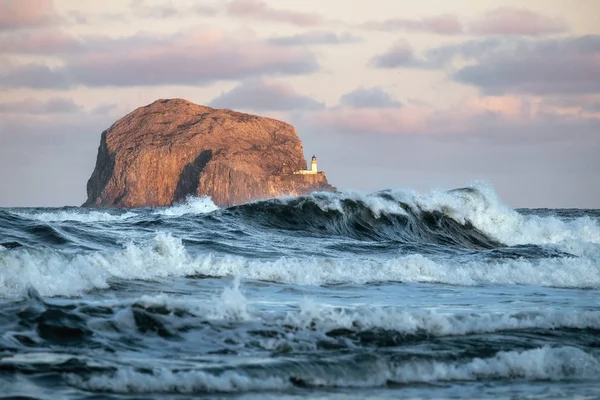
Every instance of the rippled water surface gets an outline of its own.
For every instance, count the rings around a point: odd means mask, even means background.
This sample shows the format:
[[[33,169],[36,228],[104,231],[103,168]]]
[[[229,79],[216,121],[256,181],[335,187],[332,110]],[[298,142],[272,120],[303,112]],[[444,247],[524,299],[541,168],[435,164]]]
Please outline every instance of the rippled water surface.
[[[513,210],[503,204],[488,186],[425,194],[387,190],[368,195],[351,193],[319,193],[306,197],[263,201],[221,210],[208,199],[189,199],[187,203],[167,208],[120,210],[68,208],[0,209],[0,397],[71,399],[294,398],[344,399],[357,398],[599,398],[600,394],[600,210]]]

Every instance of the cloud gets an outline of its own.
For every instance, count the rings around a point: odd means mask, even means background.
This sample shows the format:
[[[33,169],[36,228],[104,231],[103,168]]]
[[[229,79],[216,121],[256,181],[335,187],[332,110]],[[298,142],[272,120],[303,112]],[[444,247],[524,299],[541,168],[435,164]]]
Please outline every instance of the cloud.
[[[543,95],[552,95],[584,93],[600,93],[600,35],[588,35],[588,36],[538,40],[534,41],[521,39],[510,41],[500,42],[474,57],[476,62],[458,70],[453,76],[456,81],[477,87],[485,94],[494,94],[513,93]]]
[[[384,108],[393,107],[397,108],[402,106],[402,103],[396,100],[382,89],[378,87],[368,88],[361,87],[341,96],[340,101],[340,105],[357,108]]]
[[[71,53],[81,50],[82,45],[80,41],[71,35],[61,31],[53,29],[44,29],[40,30],[19,30],[0,34],[0,46],[5,54],[29,54],[52,55]]]
[[[369,108],[337,107],[315,112],[307,117],[307,122],[312,125],[321,127],[322,130],[335,132],[365,135],[378,135],[417,134],[423,130],[427,115],[424,111],[420,113],[416,110],[411,108]]]
[[[338,44],[355,43],[360,41],[359,37],[349,33],[338,34],[333,32],[317,31],[313,31],[294,35],[274,37],[267,40],[274,45],[291,46],[316,45],[331,44]]]
[[[25,28],[32,28],[41,26],[56,22],[57,16],[54,9],[52,0],[0,0],[0,31],[5,30],[9,30]]]
[[[360,25],[362,29],[390,32],[424,32],[445,35],[457,35],[465,33],[473,35],[512,35],[535,36],[562,33],[568,31],[569,27],[565,19],[548,17],[524,8],[501,7],[487,12],[480,18],[463,25],[456,15],[445,14],[417,19],[403,18],[393,18],[381,21],[370,21]]]
[[[227,4],[226,8],[229,15],[242,18],[251,18],[255,20],[261,20],[287,23],[302,27],[315,26],[319,25],[322,21],[320,16],[315,13],[310,13],[294,11],[272,8],[263,1],[259,0],[232,0]]]
[[[429,68],[437,66],[425,60],[417,58],[413,48],[408,41],[404,39],[400,39],[393,44],[390,48],[381,54],[374,56],[369,60],[368,65],[375,68],[393,69],[394,68]]]
[[[290,85],[284,83],[272,82],[267,82],[260,80],[249,80],[242,83],[231,90],[222,94],[208,104],[212,107],[220,108],[243,109],[259,111],[310,110],[324,108],[323,104],[307,96],[298,94]]]
[[[600,135],[600,115],[591,113],[581,113],[582,108],[569,110],[562,109],[538,98],[531,98],[520,96],[473,97],[446,109],[437,109],[415,102],[410,102],[400,107],[357,107],[347,101],[347,97],[341,96],[340,105],[304,114],[303,123],[315,126],[320,126],[329,131],[365,135],[423,135],[433,137],[468,136],[482,140],[487,136],[498,142],[509,142],[515,140],[533,143],[537,142],[566,140],[575,132],[589,138]]]
[[[479,88],[484,95],[498,95],[509,93],[546,96],[600,93],[600,35],[587,35],[578,37],[567,37],[536,39],[519,37],[492,37],[432,48],[418,56],[406,40],[400,40],[383,53],[372,58],[368,65],[377,68],[417,68],[426,69],[437,68],[447,70],[454,81]]]
[[[94,108],[89,112],[92,114],[99,114],[97,115],[109,114],[118,109],[118,104],[114,103],[109,103],[111,104],[103,104],[98,106]]]
[[[533,36],[551,34],[562,33],[568,31],[568,26],[564,18],[551,18],[523,8],[502,7],[488,12],[480,19],[472,22],[469,27],[469,32],[473,34],[484,35],[529,35]]]
[[[171,18],[178,18],[192,15],[201,16],[215,16],[219,11],[215,8],[207,5],[199,4],[189,5],[180,5],[176,6],[172,3],[157,5],[148,5],[141,1],[133,1],[130,6],[134,9],[135,14],[145,18],[156,18],[160,19]]]
[[[391,32],[405,31],[406,32],[426,32],[447,35],[452,35],[461,34],[463,30],[462,24],[456,16],[447,14],[417,19],[394,18],[381,21],[372,21],[362,24],[361,27],[365,29],[372,30]]]
[[[81,39],[81,51],[64,57],[64,65],[55,67],[34,63],[17,66],[0,73],[0,87],[56,88],[61,89],[82,85],[92,87],[117,86],[144,86],[174,84],[207,84],[219,80],[235,80],[268,75],[303,75],[315,72],[319,66],[313,54],[306,49],[276,46],[254,36],[250,31],[240,31],[230,34],[217,29],[202,29],[166,36],[159,36],[139,34],[119,39],[99,38]]]
[[[387,50],[383,53],[375,56],[370,60],[369,64],[374,67],[383,68],[395,68],[409,66],[414,60],[414,51],[412,47],[405,39],[401,39],[394,44]]]
[[[34,63],[11,68],[4,72],[0,72],[0,87],[15,88],[50,89],[68,89],[71,85],[67,79],[66,75],[62,68],[53,69],[45,65]]]
[[[71,99],[58,97],[54,97],[47,100],[41,100],[30,98],[21,101],[5,102],[0,102],[0,114],[44,114],[59,114],[79,112],[83,109]]]

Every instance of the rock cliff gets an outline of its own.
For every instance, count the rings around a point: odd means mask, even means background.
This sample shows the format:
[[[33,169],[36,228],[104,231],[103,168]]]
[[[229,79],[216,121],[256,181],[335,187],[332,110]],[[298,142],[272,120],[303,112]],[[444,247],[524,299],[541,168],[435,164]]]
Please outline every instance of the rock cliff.
[[[87,184],[87,200],[83,206],[112,207],[133,207],[166,206],[184,200],[188,195],[210,196],[215,204],[225,207],[257,199],[278,197],[284,195],[301,195],[316,191],[330,191],[335,190],[327,181],[324,173],[309,175],[294,175],[294,171],[307,169],[300,139],[292,125],[273,119],[197,105],[182,99],[160,100],[135,110],[119,120],[102,134],[95,168]]]

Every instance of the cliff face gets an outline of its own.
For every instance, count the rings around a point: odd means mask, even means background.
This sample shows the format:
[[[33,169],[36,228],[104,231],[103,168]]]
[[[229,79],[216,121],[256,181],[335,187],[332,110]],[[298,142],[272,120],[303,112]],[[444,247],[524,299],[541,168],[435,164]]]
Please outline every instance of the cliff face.
[[[306,168],[302,145],[295,130],[291,125],[273,119],[197,105],[181,99],[157,100],[148,106],[139,108],[119,120],[102,134],[95,168],[87,184],[87,200],[83,206],[124,207],[165,206],[185,199],[188,195],[211,196],[216,205],[229,206],[257,199],[335,190],[328,182],[324,174],[308,175],[293,175],[294,171]]]

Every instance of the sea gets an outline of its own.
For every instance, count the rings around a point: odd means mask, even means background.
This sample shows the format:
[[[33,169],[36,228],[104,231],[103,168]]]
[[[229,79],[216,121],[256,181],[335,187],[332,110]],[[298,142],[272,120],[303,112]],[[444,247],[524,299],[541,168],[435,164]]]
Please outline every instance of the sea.
[[[489,184],[475,183],[463,188],[419,193],[412,190],[384,190],[373,193],[339,192],[258,201],[221,209],[208,198],[192,198],[172,207],[131,209],[55,208],[0,208],[0,398],[37,399],[423,399],[600,399],[600,210],[568,209],[514,209],[504,204]]]

